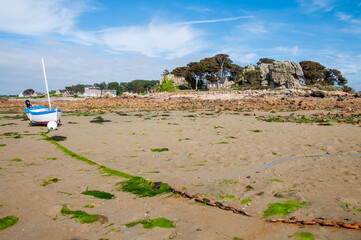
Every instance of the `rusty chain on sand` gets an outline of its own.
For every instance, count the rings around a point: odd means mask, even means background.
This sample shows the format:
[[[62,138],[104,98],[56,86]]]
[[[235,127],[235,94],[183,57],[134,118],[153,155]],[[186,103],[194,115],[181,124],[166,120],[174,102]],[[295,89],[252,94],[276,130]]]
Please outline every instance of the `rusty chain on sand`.
[[[357,222],[353,224],[349,224],[344,221],[340,220],[335,220],[328,222],[321,218],[317,218],[310,221],[302,220],[303,219],[298,219],[294,218],[284,219],[277,218],[275,219],[268,219],[264,221],[271,223],[285,223],[301,225],[306,225],[313,226],[315,225],[329,227],[341,227],[347,229],[356,229],[361,230],[361,223]],[[250,214],[240,209],[238,209],[232,206],[227,206],[222,203],[218,201],[213,202],[206,198],[200,198],[199,196],[190,194],[186,192],[177,190],[173,188],[169,189],[175,194],[179,194],[181,196],[185,198],[192,199],[196,202],[202,203],[208,206],[214,207],[218,207],[220,209],[227,211],[231,211],[236,214],[240,214],[250,217],[252,216]],[[161,182],[157,182],[158,185]]]

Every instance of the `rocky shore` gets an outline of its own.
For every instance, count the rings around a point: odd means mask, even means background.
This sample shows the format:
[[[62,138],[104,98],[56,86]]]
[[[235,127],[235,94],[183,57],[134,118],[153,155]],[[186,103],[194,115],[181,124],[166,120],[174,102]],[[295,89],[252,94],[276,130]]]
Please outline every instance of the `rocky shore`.
[[[337,110],[352,113],[361,113],[361,99],[359,94],[352,94],[336,91],[307,90],[286,89],[277,91],[261,90],[233,91],[197,92],[168,92],[154,93],[146,95],[141,95],[129,93],[125,93],[118,97],[114,98],[84,99],[75,101],[53,100],[53,107],[61,108],[65,112],[109,112],[128,111],[181,110],[187,110],[238,111],[242,112],[253,111],[261,111],[265,112],[272,111],[327,110],[325,111]],[[22,112],[25,106],[22,100],[17,99],[15,100],[0,100],[0,110],[3,112]],[[34,104],[41,104],[37,102]]]

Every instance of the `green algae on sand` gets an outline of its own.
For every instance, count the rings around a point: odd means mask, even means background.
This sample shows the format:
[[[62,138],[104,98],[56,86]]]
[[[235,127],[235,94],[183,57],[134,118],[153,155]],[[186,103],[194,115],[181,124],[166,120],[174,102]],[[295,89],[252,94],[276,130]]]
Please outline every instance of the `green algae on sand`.
[[[19,218],[18,218],[14,216],[7,216],[7,217],[0,219],[0,230],[2,230],[8,228],[12,226],[16,223],[18,222]]]
[[[167,148],[159,148],[157,149],[149,149],[153,152],[158,152],[169,151],[169,149]]]
[[[99,219],[99,215],[95,214],[96,215],[92,215],[80,210],[74,211],[72,211],[65,205],[64,204],[60,212],[63,216],[68,215],[74,215],[70,218],[73,218],[77,220],[81,223],[92,223],[98,220]]]
[[[124,192],[128,192],[136,195],[140,197],[152,197],[160,194],[167,193],[171,192],[171,187],[167,184],[158,182],[154,182],[150,180],[139,177],[133,177],[133,178],[126,181],[120,182],[116,184],[120,186],[119,190],[123,191]]]
[[[83,195],[88,195],[93,196],[97,198],[104,199],[111,199],[115,197],[114,195],[103,191],[93,190],[88,190],[88,189],[87,187],[86,191],[82,192]]]
[[[153,219],[146,219],[133,222],[126,224],[125,226],[128,228],[135,226],[139,224],[142,224],[144,229],[151,229],[155,227],[166,228],[173,228],[175,227],[172,221],[169,220],[161,217],[151,220]]]
[[[294,237],[293,236],[298,238],[298,240],[313,240],[315,239],[313,234],[306,232],[298,232],[300,233],[296,233],[290,236],[290,237]]]
[[[292,201],[291,200],[283,203],[272,203],[268,204],[269,208],[264,211],[264,218],[275,215],[281,216],[283,217],[289,214],[294,211],[295,211],[304,206],[308,206],[308,203],[306,202],[298,203],[300,202]]]

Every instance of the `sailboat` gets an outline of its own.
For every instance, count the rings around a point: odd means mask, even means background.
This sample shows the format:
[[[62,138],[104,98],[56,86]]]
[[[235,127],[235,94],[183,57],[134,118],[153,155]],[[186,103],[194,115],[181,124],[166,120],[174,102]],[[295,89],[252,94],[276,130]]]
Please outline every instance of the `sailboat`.
[[[61,109],[51,107],[51,103],[49,93],[48,86],[45,69],[45,65],[42,57],[42,64],[45,82],[47,94],[49,105],[49,107],[39,106],[32,106],[29,100],[25,100],[26,107],[25,112],[30,121],[30,125],[32,125],[32,123],[38,123],[36,124],[46,125],[50,122],[55,122],[57,126],[60,122],[61,114]]]

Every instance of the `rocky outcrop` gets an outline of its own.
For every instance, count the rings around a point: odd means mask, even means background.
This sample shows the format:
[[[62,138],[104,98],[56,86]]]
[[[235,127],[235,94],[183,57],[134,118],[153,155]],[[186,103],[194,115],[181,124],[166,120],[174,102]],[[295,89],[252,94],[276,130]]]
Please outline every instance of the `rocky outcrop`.
[[[171,80],[173,85],[176,86],[185,86],[187,87],[189,85],[187,81],[186,81],[184,77],[182,77],[176,76],[172,74],[169,74],[164,77],[161,77],[159,81],[160,86],[161,85],[165,79],[166,77],[169,80]]]
[[[272,63],[262,63],[257,66],[262,71],[262,80],[261,84],[264,86],[269,86],[277,88],[277,87],[286,88],[299,88],[303,85],[304,81],[302,68],[299,63],[286,61],[275,61]]]

